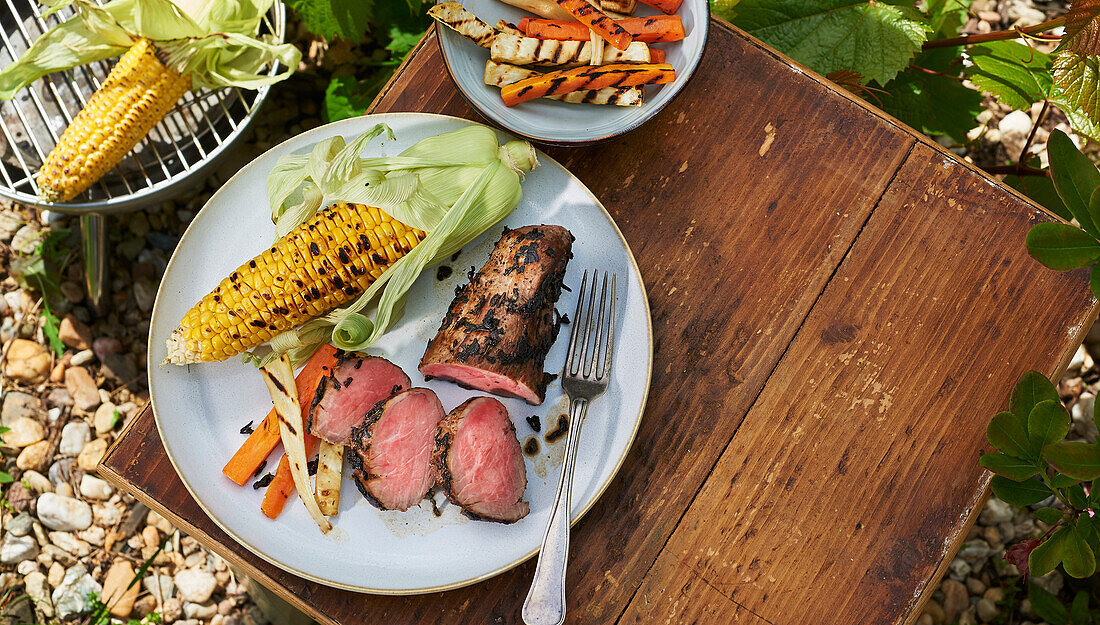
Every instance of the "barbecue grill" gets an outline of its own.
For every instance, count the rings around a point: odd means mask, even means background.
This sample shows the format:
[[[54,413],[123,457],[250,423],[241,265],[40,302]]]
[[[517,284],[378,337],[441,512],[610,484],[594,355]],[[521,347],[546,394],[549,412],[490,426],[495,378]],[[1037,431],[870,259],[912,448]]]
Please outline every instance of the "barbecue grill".
[[[233,88],[188,92],[159,124],[111,171],[94,186],[70,202],[53,204],[40,202],[34,175],[61,135],[109,73],[114,61],[103,61],[48,75],[19,92],[13,101],[0,103],[0,195],[17,202],[80,217],[85,282],[90,300],[97,310],[101,305],[107,268],[105,215],[135,210],[178,195],[189,187],[184,181],[200,179],[246,131],[267,95],[269,87],[252,90]],[[0,0],[0,68],[17,60],[42,33],[77,13],[72,6],[44,19],[41,7],[33,0]],[[260,32],[272,33],[282,42],[285,34],[285,8],[277,1],[264,17]],[[273,64],[269,73],[278,71]]]

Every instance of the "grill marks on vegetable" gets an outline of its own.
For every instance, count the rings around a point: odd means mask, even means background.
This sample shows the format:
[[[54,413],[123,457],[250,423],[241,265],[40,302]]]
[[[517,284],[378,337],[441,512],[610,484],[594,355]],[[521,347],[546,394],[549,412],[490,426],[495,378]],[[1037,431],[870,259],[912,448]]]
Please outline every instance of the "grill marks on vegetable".
[[[561,322],[553,308],[560,295],[566,267],[571,255],[572,235],[564,227],[543,225],[504,231],[486,263],[468,284],[458,288],[438,331],[421,359],[420,370],[426,378],[453,381],[463,386],[509,397],[517,397],[533,404],[541,404],[550,378],[543,370],[546,355],[556,337]]]

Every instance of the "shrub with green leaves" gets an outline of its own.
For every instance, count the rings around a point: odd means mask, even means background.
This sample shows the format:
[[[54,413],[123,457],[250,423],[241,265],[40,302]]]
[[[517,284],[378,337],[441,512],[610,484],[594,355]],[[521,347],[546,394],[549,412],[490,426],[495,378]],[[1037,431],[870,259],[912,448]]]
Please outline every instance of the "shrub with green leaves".
[[[1025,573],[1041,576],[1062,565],[1068,575],[1078,578],[1090,577],[1097,569],[1096,553],[1100,553],[1100,511],[1100,493],[1091,489],[1091,482],[1100,477],[1100,444],[1064,440],[1070,429],[1071,419],[1061,402],[1055,387],[1042,373],[1031,371],[1021,377],[1011,395],[1010,410],[996,414],[989,423],[986,434],[988,441],[998,451],[981,455],[980,464],[994,473],[991,485],[994,495],[1011,504],[1028,507],[1052,498],[1062,507],[1044,507],[1033,512],[1036,518],[1051,527],[1041,538],[1023,541],[1009,549],[1006,558]]]

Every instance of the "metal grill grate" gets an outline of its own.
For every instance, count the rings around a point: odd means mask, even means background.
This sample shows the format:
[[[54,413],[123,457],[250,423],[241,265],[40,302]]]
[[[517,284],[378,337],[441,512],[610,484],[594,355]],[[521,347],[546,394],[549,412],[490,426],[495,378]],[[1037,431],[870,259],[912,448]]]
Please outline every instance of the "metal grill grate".
[[[68,204],[40,204],[34,175],[64,130],[107,76],[114,61],[104,61],[49,75],[20,91],[12,101],[0,103],[0,195],[24,204],[47,207],[57,212],[102,214],[136,209],[167,197],[171,187],[203,170],[246,129],[267,94],[268,87],[252,90],[228,88],[187,93],[174,108],[103,180]],[[43,19],[37,0],[0,0],[0,68],[18,59],[41,34],[76,13],[72,7]],[[284,38],[285,8],[277,1],[262,21],[261,32],[273,33],[281,42]]]

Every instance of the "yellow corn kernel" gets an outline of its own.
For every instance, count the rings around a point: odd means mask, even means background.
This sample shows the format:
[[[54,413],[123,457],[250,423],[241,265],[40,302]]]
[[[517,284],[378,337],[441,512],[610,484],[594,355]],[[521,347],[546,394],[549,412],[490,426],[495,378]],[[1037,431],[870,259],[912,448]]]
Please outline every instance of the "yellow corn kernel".
[[[340,203],[324,209],[283,237],[274,245],[234,271],[190,310],[168,340],[168,362],[178,364],[226,359],[262,343],[276,335],[355,298],[395,262],[406,254],[425,237],[426,233],[409,227],[376,208],[354,204]]]
[[[96,182],[120,161],[172,108],[181,96],[190,89],[191,80],[166,66],[157,58],[155,46],[146,39],[139,39],[119,60],[104,82],[64,132],[57,144],[47,157],[38,174],[39,194],[44,200],[54,202],[71,200]]]

